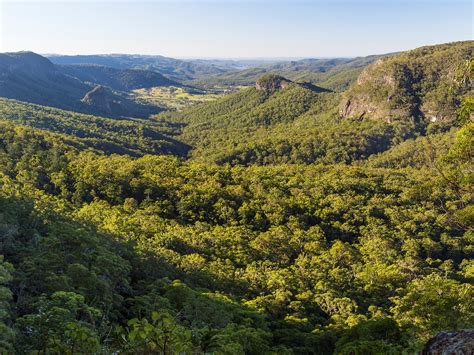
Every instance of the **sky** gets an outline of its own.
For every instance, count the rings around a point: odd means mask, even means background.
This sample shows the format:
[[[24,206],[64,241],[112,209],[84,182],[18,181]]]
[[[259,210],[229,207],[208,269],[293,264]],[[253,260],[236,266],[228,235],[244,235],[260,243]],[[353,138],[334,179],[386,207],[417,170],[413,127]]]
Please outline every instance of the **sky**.
[[[90,1],[0,0],[0,52],[27,50],[39,53],[80,54],[128,53],[200,58],[263,58],[348,57],[387,53],[415,48],[424,45],[473,39],[473,6],[471,0],[199,0]]]

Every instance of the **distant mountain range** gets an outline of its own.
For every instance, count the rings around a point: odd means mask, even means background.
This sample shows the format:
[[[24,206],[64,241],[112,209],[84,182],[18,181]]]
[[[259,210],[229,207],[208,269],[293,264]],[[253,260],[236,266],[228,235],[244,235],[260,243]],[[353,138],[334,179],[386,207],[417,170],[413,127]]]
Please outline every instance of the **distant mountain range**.
[[[297,83],[305,82],[306,88],[310,89],[310,84],[330,91],[341,92],[348,89],[340,108],[342,116],[349,117],[366,115],[379,117],[398,116],[430,116],[433,120],[454,115],[455,95],[443,96],[445,86],[456,80],[452,62],[460,63],[472,53],[471,41],[428,47],[399,54],[378,55],[355,58],[309,59],[285,62],[270,62],[227,60],[183,60],[159,56],[127,55],[83,55],[73,56],[51,55],[49,59],[31,52],[6,53],[0,54],[0,96],[12,99],[86,113],[124,117],[147,117],[164,109],[144,102],[139,102],[127,92],[137,89],[164,86],[188,86],[203,87],[253,85],[262,76],[267,74],[278,75]],[[260,63],[262,67],[242,68],[248,65],[256,65]]]
[[[251,85],[264,73],[282,73],[291,80],[318,83],[322,81],[320,86],[334,90],[343,89],[352,82],[363,67],[377,58],[376,56],[352,59],[309,59],[288,62],[248,60],[182,60],[159,56],[121,55],[52,56],[48,59],[32,52],[0,53],[0,96],[38,104],[87,113],[112,116],[129,117],[146,117],[163,109],[141,102],[136,102],[127,92],[137,89],[164,86],[177,86],[190,85],[200,87]],[[263,65],[263,68],[252,68],[242,69],[250,65]],[[105,87],[97,90],[97,86]]]
[[[122,69],[142,69],[156,71],[173,80],[193,86],[203,87],[252,85],[261,76],[267,73],[273,73],[281,75],[295,81],[308,81],[332,90],[343,91],[356,79],[363,67],[386,55],[377,55],[354,58],[333,58],[293,60],[247,59],[240,60],[214,59],[189,59],[183,60],[160,56],[131,55],[121,54],[113,54],[109,55],[49,55],[48,57],[53,63],[65,65],[93,64]]]
[[[109,55],[75,55],[71,56],[63,55],[52,55],[47,57],[54,63],[65,65],[90,64],[95,64],[120,69],[140,69],[156,71],[164,75],[173,80],[179,81],[183,81],[195,79],[199,77],[220,74],[237,70],[241,68],[237,63],[226,61],[217,65],[214,61],[196,60],[183,60],[160,56],[138,55],[113,54]]]
[[[266,64],[238,71],[224,73],[215,75],[209,78],[196,79],[188,83],[193,85],[206,87],[220,85],[251,85],[261,76],[268,73],[278,74],[294,81],[306,81],[336,91],[343,91],[355,80],[364,67],[383,57],[391,55],[376,55],[364,57],[352,58],[307,59]]]

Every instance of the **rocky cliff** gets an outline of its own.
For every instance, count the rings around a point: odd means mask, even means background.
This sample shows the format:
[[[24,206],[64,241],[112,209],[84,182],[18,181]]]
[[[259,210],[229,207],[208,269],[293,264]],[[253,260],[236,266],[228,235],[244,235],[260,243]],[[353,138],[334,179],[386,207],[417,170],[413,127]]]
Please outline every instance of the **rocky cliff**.
[[[274,74],[267,74],[257,79],[255,86],[258,91],[275,92],[286,88],[290,85],[299,86],[310,90],[314,92],[330,92],[330,90],[320,87],[308,82],[294,82],[281,76]]]
[[[256,89],[260,91],[266,91],[270,92],[280,90],[286,88],[291,82],[291,81],[281,76],[273,74],[268,74],[259,78],[256,82]]]
[[[464,329],[466,330],[448,331],[444,331],[439,333],[428,341],[422,352],[423,355],[449,355],[453,354],[460,355],[469,355],[474,354],[474,329]]]
[[[99,85],[94,88],[90,91],[86,93],[86,94],[81,101],[87,105],[92,107],[99,112],[109,114],[113,114],[113,106],[117,106],[120,104],[113,101],[111,90],[103,86]]]
[[[342,117],[365,117],[389,121],[411,117],[420,120],[433,121],[454,119],[462,96],[472,92],[472,61],[474,45],[474,41],[468,41],[436,46],[424,47],[381,59],[364,69],[356,81],[346,93],[340,107],[340,113]]]

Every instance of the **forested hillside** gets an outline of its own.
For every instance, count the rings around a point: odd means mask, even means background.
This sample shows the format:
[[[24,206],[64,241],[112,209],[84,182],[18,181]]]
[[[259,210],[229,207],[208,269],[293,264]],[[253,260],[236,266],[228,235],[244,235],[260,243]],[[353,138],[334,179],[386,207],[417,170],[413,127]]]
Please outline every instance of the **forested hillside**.
[[[192,155],[197,158],[220,163],[228,162],[234,164],[311,163],[315,162],[332,163],[349,163],[383,151],[407,139],[448,130],[453,126],[461,101],[472,94],[472,83],[471,79],[473,46],[471,41],[427,47],[387,57],[367,67],[354,84],[343,94],[321,90],[316,86],[305,83],[295,83],[273,90],[258,90],[258,81],[256,88],[244,89],[221,100],[196,107],[184,112],[162,114],[157,117],[171,121],[188,123],[179,138],[194,147]]]
[[[0,98],[0,117],[4,120],[17,124],[29,126],[56,133],[70,141],[72,145],[78,144],[95,149],[107,154],[127,154],[133,156],[148,154],[171,154],[179,156],[186,156],[189,147],[171,137],[178,132],[179,125],[165,122],[153,122],[137,119],[122,119],[101,117],[84,114],[10,100]]]
[[[307,84],[291,83],[287,87],[274,90],[259,90],[255,88],[244,89],[217,101],[195,107],[182,112],[164,113],[157,117],[162,120],[186,123],[179,138],[193,147],[192,156],[201,160],[244,165],[253,164],[265,165],[276,163],[301,163],[305,164],[317,162],[334,163],[344,162],[349,163],[355,160],[364,159],[371,155],[385,150],[409,137],[415,137],[420,129],[413,119],[391,124],[366,120],[346,119],[339,117],[338,108],[342,96],[338,93],[329,92]]]
[[[432,336],[441,331],[468,328],[474,324],[473,154],[472,41],[424,48],[391,56],[367,67],[346,93],[274,75],[264,75],[253,86],[179,112],[166,112],[142,119],[95,116],[0,98],[0,351],[8,353],[246,354],[387,354],[418,353]],[[341,112],[347,101],[379,104],[384,115]],[[402,105],[386,109],[387,81],[395,95],[410,99],[419,110],[408,110]],[[434,121],[424,108],[436,102],[450,115]],[[400,68],[419,75],[407,84],[410,74],[387,78],[385,68]],[[465,68],[451,78],[449,68]],[[448,85],[460,83],[453,92]]]

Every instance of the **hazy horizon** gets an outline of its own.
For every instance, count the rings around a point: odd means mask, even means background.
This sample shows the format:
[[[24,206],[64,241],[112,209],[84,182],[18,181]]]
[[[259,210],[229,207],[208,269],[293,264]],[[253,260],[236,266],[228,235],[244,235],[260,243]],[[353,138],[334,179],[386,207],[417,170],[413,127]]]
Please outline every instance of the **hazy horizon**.
[[[0,0],[0,52],[32,51],[38,53],[69,55],[112,54],[125,54],[156,55],[184,59],[262,60],[355,57],[396,52],[428,45],[473,39],[472,2],[463,0],[456,1],[440,0],[391,0],[387,1],[365,0],[270,1],[266,0],[224,1],[183,0],[179,1],[91,1],[77,2],[65,0],[61,1],[22,1]]]
[[[37,52],[26,49],[15,51],[2,51],[1,53],[29,52],[33,52],[42,56],[48,57],[59,56],[119,56],[123,55],[130,56],[159,56],[185,60],[223,60],[233,61],[231,60],[240,61],[294,61],[308,59],[331,59],[352,58],[373,56],[389,54],[411,50],[421,47],[428,46],[446,44],[446,43],[465,42],[470,41],[473,39],[462,39],[456,41],[424,44],[418,47],[408,48],[395,52],[377,53],[373,53],[365,55],[341,56],[316,56],[294,57],[221,57],[217,56],[209,57],[201,56],[203,57],[191,56],[170,56],[158,53],[151,54],[119,52],[115,53],[111,52],[97,53],[88,53],[84,54],[80,53],[67,53],[53,52],[47,53],[41,52]]]

